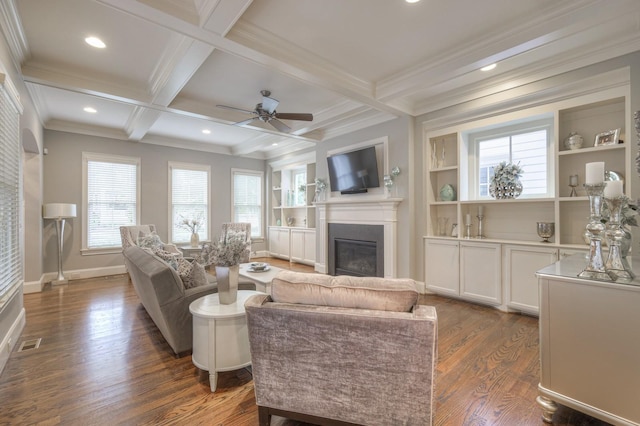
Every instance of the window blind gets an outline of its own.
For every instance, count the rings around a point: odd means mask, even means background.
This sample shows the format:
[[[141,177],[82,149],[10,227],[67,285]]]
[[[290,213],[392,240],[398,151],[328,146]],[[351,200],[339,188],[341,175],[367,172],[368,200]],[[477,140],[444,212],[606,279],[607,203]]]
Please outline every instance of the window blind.
[[[252,238],[263,237],[262,224],[263,213],[262,202],[262,173],[240,171],[233,171],[233,222],[246,222],[251,223],[251,234]]]
[[[171,184],[172,224],[172,241],[176,243],[182,243],[190,241],[191,231],[180,224],[184,219],[191,220],[196,219],[201,224],[198,230],[199,237],[203,240],[208,238],[209,232],[208,216],[209,172],[209,168],[195,165],[191,167],[187,165],[184,166],[170,165],[171,173]]]
[[[19,244],[20,210],[20,168],[21,158],[19,134],[19,116],[4,88],[0,88],[0,300],[14,286],[22,280],[22,263]]]
[[[120,226],[136,225],[137,221],[138,197],[138,159],[133,159],[120,161],[112,159],[104,160],[88,158],[86,163],[87,171],[87,202],[86,208],[87,214],[87,248],[91,249],[117,247],[121,245]]]

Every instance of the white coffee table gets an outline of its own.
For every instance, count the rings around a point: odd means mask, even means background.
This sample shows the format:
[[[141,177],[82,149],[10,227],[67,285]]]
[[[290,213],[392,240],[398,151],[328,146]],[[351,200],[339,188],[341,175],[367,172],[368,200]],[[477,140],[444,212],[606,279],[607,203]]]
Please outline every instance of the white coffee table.
[[[265,293],[270,294],[270,286],[273,279],[274,279],[278,272],[282,271],[284,269],[270,265],[268,270],[260,272],[253,272],[248,270],[251,264],[252,263],[244,263],[240,265],[239,275],[252,281],[256,286],[256,290]]]
[[[247,325],[244,304],[249,297],[261,293],[248,290],[239,290],[236,303],[221,306],[218,294],[209,294],[190,303],[189,309],[193,317],[193,341],[192,360],[195,366],[209,372],[211,392],[216,390],[218,372],[236,370],[250,365],[251,361]]]

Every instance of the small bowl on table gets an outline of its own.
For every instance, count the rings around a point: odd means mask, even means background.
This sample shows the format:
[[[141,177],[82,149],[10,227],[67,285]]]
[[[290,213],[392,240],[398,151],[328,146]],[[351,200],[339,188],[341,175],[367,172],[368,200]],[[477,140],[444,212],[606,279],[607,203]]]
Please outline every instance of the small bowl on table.
[[[263,271],[268,267],[268,263],[262,262],[252,262],[249,267],[255,271]]]

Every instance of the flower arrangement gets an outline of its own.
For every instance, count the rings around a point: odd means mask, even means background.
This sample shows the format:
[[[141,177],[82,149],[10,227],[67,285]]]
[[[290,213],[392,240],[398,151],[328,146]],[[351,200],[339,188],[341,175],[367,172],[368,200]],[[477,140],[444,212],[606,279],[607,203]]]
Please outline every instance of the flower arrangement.
[[[522,175],[523,171],[522,167],[517,164],[509,163],[505,161],[501,161],[498,165],[494,167],[494,174],[492,178],[492,184],[501,185],[507,186],[516,184]]]
[[[202,213],[198,213],[195,218],[190,219],[186,218],[181,215],[178,217],[180,218],[177,224],[178,227],[183,229],[188,230],[193,234],[197,234],[200,229],[203,225],[204,221],[203,215]]]
[[[320,194],[322,194],[325,190],[327,188],[327,184],[325,180],[321,178],[315,178],[315,194],[314,201],[318,201],[319,199]]]
[[[624,226],[626,225],[631,226],[638,226],[637,216],[639,208],[638,203],[640,200],[630,200],[623,206],[621,211],[620,224]],[[605,202],[602,207],[601,217],[601,221],[604,225],[609,221],[610,213],[609,208],[607,203]]]
[[[247,239],[244,232],[236,232],[228,230],[225,239],[221,241],[219,240],[205,245],[202,255],[203,261],[208,265],[213,264],[217,266],[223,266],[228,267],[240,264],[243,256],[250,243]]]

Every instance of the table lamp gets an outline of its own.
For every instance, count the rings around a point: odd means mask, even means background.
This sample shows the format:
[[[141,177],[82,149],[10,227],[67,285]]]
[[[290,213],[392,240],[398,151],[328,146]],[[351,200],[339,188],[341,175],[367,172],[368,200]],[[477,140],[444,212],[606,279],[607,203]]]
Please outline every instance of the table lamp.
[[[63,284],[68,283],[68,280],[64,277],[62,268],[63,248],[63,242],[65,222],[66,218],[72,218],[76,217],[76,204],[56,203],[48,203],[43,206],[43,219],[52,219],[56,221],[56,229],[58,241],[58,274],[57,279],[52,280],[52,285]]]

